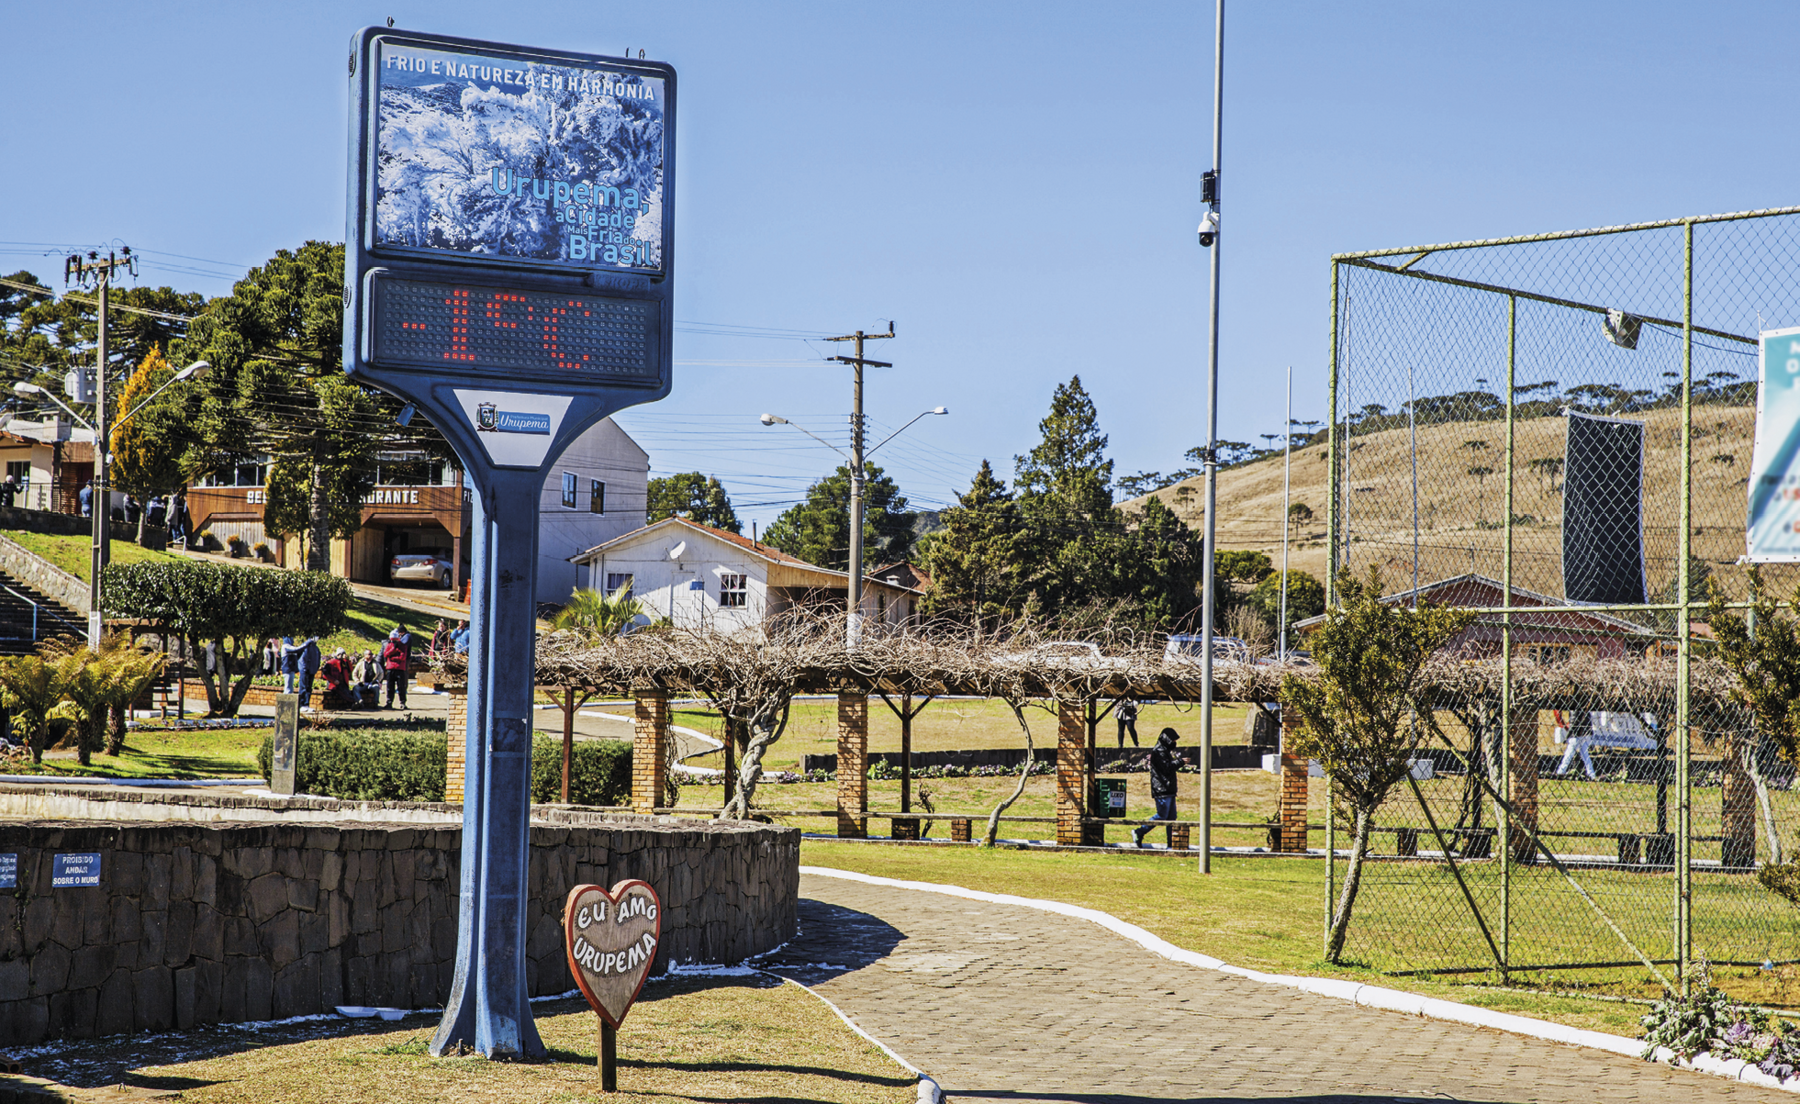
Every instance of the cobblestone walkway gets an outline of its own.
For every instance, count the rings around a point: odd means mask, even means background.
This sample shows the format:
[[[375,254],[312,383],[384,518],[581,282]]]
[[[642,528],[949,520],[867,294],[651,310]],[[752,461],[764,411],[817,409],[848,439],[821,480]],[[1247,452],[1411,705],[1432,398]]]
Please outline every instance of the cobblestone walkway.
[[[1360,1007],[1165,960],[1092,923],[1022,908],[803,874],[800,906],[801,934],[771,968],[814,987],[877,1037],[937,1079],[952,1100],[1091,1102],[1300,1100],[1318,1103],[1371,1101],[1598,1102],[1794,1101],[1789,1094],[1596,1051]]]

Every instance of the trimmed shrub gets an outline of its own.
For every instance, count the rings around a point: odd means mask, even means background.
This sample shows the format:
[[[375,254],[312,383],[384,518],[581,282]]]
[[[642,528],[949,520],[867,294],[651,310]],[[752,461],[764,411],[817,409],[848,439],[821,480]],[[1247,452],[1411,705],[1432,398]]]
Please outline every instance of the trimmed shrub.
[[[607,740],[579,740],[574,743],[571,757],[570,798],[572,805],[617,806],[630,803],[632,746],[630,742]],[[537,738],[533,742],[531,800],[537,804],[557,803],[561,798],[561,738]]]
[[[441,733],[393,734],[366,730],[303,730],[298,737],[296,792],[353,800],[443,801],[446,775],[446,739]],[[272,737],[265,737],[258,754],[258,767],[266,780],[270,775]]]
[[[414,734],[352,729],[311,729],[300,732],[296,791],[348,800],[444,801],[446,770],[446,736],[441,729]],[[628,800],[631,780],[631,743],[587,740],[575,743],[571,763],[571,801],[579,805],[622,805]],[[531,801],[540,805],[560,800],[561,740],[540,738],[533,740]],[[258,766],[265,781],[270,775],[272,737],[265,737],[258,753]]]

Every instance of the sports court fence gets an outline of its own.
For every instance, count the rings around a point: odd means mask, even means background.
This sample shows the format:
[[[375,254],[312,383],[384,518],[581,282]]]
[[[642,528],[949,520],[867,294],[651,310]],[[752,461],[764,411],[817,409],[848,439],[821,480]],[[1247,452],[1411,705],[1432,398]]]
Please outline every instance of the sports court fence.
[[[1380,569],[1385,593],[1473,608],[1479,616],[1455,646],[1503,664],[1497,691],[1448,696],[1422,724],[1431,730],[1412,782],[1378,814],[1381,861],[1367,869],[1346,955],[1388,972],[1547,974],[1564,982],[1632,987],[1682,979],[1696,957],[1778,971],[1800,961],[1800,915],[1758,884],[1756,867],[1794,850],[1795,778],[1718,686],[1697,688],[1693,660],[1711,585],[1738,602],[1749,596],[1744,537],[1757,395],[1758,331],[1800,325],[1800,207],[1559,233],[1337,255],[1332,260],[1330,568]],[[1764,565],[1763,582],[1785,597],[1800,581],[1796,565]],[[1334,897],[1342,869],[1331,862],[1326,890]],[[1613,672],[1640,665],[1627,690]]]

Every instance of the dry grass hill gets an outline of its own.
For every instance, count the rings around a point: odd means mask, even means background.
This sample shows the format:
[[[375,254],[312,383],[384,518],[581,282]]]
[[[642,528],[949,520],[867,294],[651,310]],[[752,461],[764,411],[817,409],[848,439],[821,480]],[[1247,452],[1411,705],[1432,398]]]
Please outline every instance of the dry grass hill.
[[[1443,423],[1417,429],[1420,581],[1426,582],[1472,571],[1499,578],[1503,562],[1504,422]],[[1352,568],[1380,562],[1393,590],[1410,581],[1413,558],[1413,472],[1406,428],[1350,436],[1346,458],[1345,524]],[[1734,563],[1741,554],[1755,410],[1749,407],[1695,407],[1693,515],[1696,553],[1716,569]],[[1566,420],[1550,416],[1516,424],[1514,576],[1519,586],[1560,595],[1562,482],[1553,464],[1531,465],[1533,460],[1561,460]],[[1647,424],[1644,502],[1648,580],[1654,591],[1674,578],[1679,524],[1680,410],[1664,409],[1628,415]],[[1264,550],[1280,565],[1283,459],[1277,456],[1219,473],[1219,547]],[[1324,444],[1292,453],[1292,501],[1310,507],[1314,519],[1291,530],[1290,566],[1322,578],[1326,567],[1325,524],[1329,482]],[[1196,478],[1153,493],[1196,529],[1203,522],[1204,480]],[[1121,504],[1126,509],[1142,509],[1141,497]]]

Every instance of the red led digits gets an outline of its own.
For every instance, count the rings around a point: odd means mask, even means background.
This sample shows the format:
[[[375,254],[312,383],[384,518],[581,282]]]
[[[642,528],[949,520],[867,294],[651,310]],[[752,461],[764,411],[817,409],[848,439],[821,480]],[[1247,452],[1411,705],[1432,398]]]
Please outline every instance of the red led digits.
[[[469,344],[470,294],[469,289],[455,288],[444,302],[450,309],[450,349],[443,353],[443,358],[459,361],[473,361],[477,358],[471,353]],[[417,328],[424,329],[422,324]]]

